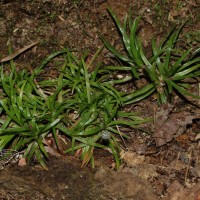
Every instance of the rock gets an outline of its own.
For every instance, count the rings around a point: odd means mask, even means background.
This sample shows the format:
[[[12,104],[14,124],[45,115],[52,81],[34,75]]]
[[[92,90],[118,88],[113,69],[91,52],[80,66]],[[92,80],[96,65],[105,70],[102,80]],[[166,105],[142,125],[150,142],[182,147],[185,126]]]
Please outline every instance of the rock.
[[[163,200],[195,200],[200,200],[200,183],[198,183],[192,187],[190,188],[185,188],[176,180],[169,185],[169,186],[167,190],[167,193],[164,199]]]
[[[110,170],[105,170],[101,170],[97,172],[95,176],[97,181],[100,181],[100,186],[101,184],[102,190],[100,200],[109,199],[114,199],[118,197],[117,199],[124,200],[152,200],[156,200],[157,198],[153,190],[153,189],[147,181],[143,179],[138,176],[134,175],[130,172],[114,172]]]

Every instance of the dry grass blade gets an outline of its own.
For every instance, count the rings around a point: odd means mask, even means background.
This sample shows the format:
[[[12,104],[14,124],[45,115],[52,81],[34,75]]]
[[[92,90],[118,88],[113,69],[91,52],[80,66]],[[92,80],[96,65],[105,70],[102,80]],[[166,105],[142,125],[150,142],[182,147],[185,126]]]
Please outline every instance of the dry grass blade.
[[[27,46],[26,46],[12,54],[2,59],[1,59],[0,63],[6,62],[12,60],[13,59],[22,53],[26,51],[39,43],[38,40],[37,42],[33,42],[33,43]]]

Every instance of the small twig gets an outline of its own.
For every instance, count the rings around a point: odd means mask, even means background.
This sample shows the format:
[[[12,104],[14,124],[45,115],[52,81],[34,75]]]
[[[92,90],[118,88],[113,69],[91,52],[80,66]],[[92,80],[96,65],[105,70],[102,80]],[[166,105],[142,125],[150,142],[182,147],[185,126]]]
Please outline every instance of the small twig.
[[[0,184],[1,185],[10,181],[11,180],[4,180],[6,181],[1,181]]]
[[[23,48],[8,56],[0,60],[0,63],[3,63],[9,61],[13,59],[22,53],[31,48],[37,44],[38,44],[38,40],[37,42],[33,42],[33,43],[27,46],[26,46]]]
[[[117,131],[118,131],[121,138],[124,144],[126,151],[128,149],[124,139],[118,125],[116,125]],[[114,118],[114,120],[115,120],[115,119]]]
[[[198,84],[198,95],[200,98],[200,81]],[[198,100],[198,105],[200,105],[200,100]]]
[[[190,151],[188,165],[187,163],[187,167],[185,175],[184,184],[186,185],[188,174],[190,166],[192,155],[192,151]]]

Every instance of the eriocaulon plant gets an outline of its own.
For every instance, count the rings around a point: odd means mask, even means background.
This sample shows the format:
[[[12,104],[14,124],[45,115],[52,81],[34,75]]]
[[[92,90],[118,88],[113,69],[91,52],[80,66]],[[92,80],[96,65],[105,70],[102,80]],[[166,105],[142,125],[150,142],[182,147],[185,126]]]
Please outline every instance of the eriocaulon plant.
[[[42,89],[44,83],[38,83],[36,78],[38,74],[36,73],[37,69],[31,73],[26,70],[17,71],[14,62],[10,60],[10,63],[1,66],[1,74],[0,85],[1,89],[0,106],[0,150],[8,148],[20,151],[24,151],[24,156],[29,162],[34,156],[45,169],[46,167],[45,161],[48,156],[45,147],[45,137],[51,133],[54,137],[54,138],[57,143],[56,126],[63,118],[62,114],[66,107],[65,102],[61,102],[57,101],[60,88],[60,85],[54,86],[54,88],[51,86],[45,90]],[[51,90],[55,92],[50,93]]]
[[[1,73],[0,86],[2,91],[0,99],[0,150],[8,148],[24,152],[24,156],[29,162],[34,156],[44,168],[46,165],[45,161],[48,156],[46,149],[46,139],[51,133],[59,149],[58,134],[64,134],[72,140],[72,146],[65,152],[73,152],[79,149],[82,153],[82,165],[84,166],[91,162],[94,167],[94,161],[93,152],[95,148],[111,149],[116,162],[116,168],[119,168],[120,160],[118,154],[120,150],[120,139],[128,137],[119,128],[126,126],[136,128],[141,123],[145,121],[132,112],[126,112],[121,110],[123,102],[120,93],[111,85],[110,74],[110,70],[99,67],[92,67],[93,62],[100,52],[101,49],[96,53],[89,64],[85,62],[86,56],[79,59],[68,49],[63,50],[52,54],[38,67],[30,71],[24,70],[17,70],[13,61],[1,66]],[[58,66],[60,69],[58,77],[54,79],[44,80],[39,79],[42,69],[57,56],[62,56],[63,60],[59,61]]]
[[[102,39],[107,48],[119,59],[120,59],[124,66],[120,67],[116,67],[116,69],[127,71],[127,70],[132,71],[133,77],[139,79],[144,76],[148,82],[148,84],[133,94],[125,95],[123,99],[127,104],[135,102],[136,98],[135,98],[137,94],[140,100],[144,97],[156,92],[157,96],[158,103],[161,104],[165,103],[169,101],[173,101],[174,93],[180,96],[191,96],[195,98],[200,98],[197,96],[187,91],[190,86],[187,82],[188,78],[198,79],[200,74],[200,49],[193,50],[193,49],[182,50],[178,47],[177,43],[180,32],[183,27],[183,25],[178,29],[173,28],[171,32],[167,36],[160,44],[156,44],[155,38],[152,41],[152,55],[149,57],[145,56],[142,46],[141,40],[136,33],[139,22],[142,17],[138,17],[132,22],[130,18],[126,17],[122,26],[120,22],[112,10],[108,8],[108,10],[116,25],[121,35],[125,49],[125,53],[121,53],[104,38],[101,36]]]
[[[98,66],[94,68],[92,65],[94,60],[98,55],[100,53],[101,49],[95,54],[90,63],[85,63],[86,55],[79,59],[71,52],[66,49],[66,50],[50,55],[49,60],[54,56],[61,54],[63,55],[64,64],[62,66],[61,75],[60,75],[62,83],[66,85],[61,92],[62,96],[61,99],[66,99],[68,107],[68,109],[62,121],[57,127],[62,132],[63,132],[72,139],[72,147],[66,150],[66,152],[73,152],[76,150],[80,149],[82,153],[82,165],[85,166],[90,160],[94,167],[94,161],[93,154],[94,148],[110,148],[116,161],[116,167],[119,168],[120,160],[117,153],[120,151],[119,138],[127,136],[119,131],[118,127],[124,126],[135,127],[146,120],[137,117],[135,113],[131,113],[121,111],[122,103],[120,93],[111,85],[109,80],[110,72]]]
[[[110,85],[109,79],[110,73],[99,66],[93,69],[92,65],[93,59],[99,54],[99,50],[88,65],[85,61],[86,57],[84,55],[79,61],[70,51],[66,50],[66,52],[63,56],[66,62],[62,68],[62,80],[67,86],[62,90],[63,94],[62,98],[67,100],[69,107],[65,116],[57,127],[62,132],[66,133],[72,140],[72,147],[66,150],[66,152],[73,152],[76,150],[80,149],[82,154],[82,166],[87,165],[90,160],[93,166],[94,166],[93,152],[95,148],[109,148],[111,151],[115,159],[117,168],[119,167],[120,161],[118,154],[121,148],[120,147],[119,141],[122,137],[126,138],[126,135],[119,131],[119,127],[127,126],[136,128],[138,124],[146,121],[136,116],[136,113],[121,111],[122,103],[120,94],[114,87]]]

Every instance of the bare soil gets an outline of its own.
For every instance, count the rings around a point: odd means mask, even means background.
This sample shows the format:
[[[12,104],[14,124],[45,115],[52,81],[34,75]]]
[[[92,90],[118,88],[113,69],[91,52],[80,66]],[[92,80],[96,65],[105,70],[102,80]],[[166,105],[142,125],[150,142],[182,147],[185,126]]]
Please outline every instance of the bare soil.
[[[41,199],[51,200],[56,199],[78,200],[88,199],[144,200],[155,200],[159,199],[168,200],[172,199],[187,200],[200,200],[200,194],[200,109],[177,98],[173,108],[169,105],[159,107],[152,97],[134,106],[133,110],[140,112],[142,117],[150,116],[154,118],[154,123],[146,123],[143,128],[152,135],[134,130],[126,130],[130,138],[126,143],[126,149],[120,153],[123,163],[119,171],[113,170],[114,162],[109,152],[95,151],[96,169],[89,167],[81,168],[81,162],[76,156],[64,155],[58,158],[50,157],[48,164],[48,171],[43,169],[36,165],[22,167],[16,166],[8,166],[0,171],[0,199],[10,200]],[[112,8],[121,21],[128,11],[134,17],[142,14],[142,20],[138,31],[147,53],[153,37],[160,39],[174,26],[180,25],[187,20],[181,38],[189,46],[200,47],[200,0],[188,0],[176,1],[168,0],[162,1],[148,0],[124,0],[118,1],[108,0],[0,0],[0,57],[4,59],[8,54],[7,42],[10,41],[15,51],[35,42],[40,42],[35,47],[17,57],[16,61],[18,68],[34,67],[41,63],[43,59],[53,52],[65,47],[75,50],[80,56],[87,52],[92,56],[103,43],[99,38],[101,34],[121,49],[121,41],[115,26],[107,11],[108,6]],[[110,53],[105,49],[97,60],[103,64],[113,64],[117,61],[112,59]],[[45,70],[49,76],[55,76],[57,69],[53,66],[48,66]],[[159,140],[155,140],[164,132],[166,136]],[[198,104],[197,100],[192,103]]]

